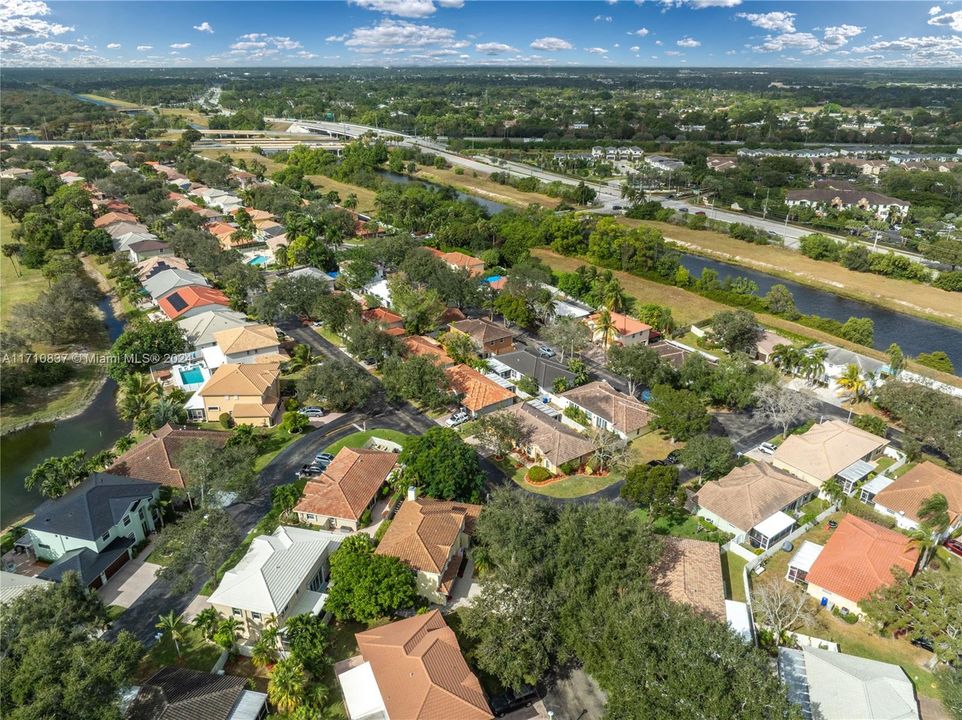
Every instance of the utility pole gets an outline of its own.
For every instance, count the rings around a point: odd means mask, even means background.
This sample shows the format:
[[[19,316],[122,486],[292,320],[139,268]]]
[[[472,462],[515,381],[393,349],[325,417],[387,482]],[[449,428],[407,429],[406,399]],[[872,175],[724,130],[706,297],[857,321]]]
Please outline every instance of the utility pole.
[[[766,192],[766,196],[765,200],[763,204],[763,219],[767,219],[768,203],[770,192],[770,188],[768,188]]]

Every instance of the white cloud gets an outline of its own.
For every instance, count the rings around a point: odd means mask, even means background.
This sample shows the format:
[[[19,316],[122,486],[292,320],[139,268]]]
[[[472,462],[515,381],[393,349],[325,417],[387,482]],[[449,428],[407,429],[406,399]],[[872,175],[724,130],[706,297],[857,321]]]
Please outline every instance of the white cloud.
[[[730,56],[738,54],[737,53],[737,51],[732,49],[726,51],[725,54],[726,55]]]
[[[23,16],[35,16],[39,15],[44,16],[49,15],[51,11],[49,7],[46,3],[38,0],[0,0],[0,10],[4,15]]]
[[[138,45],[136,48],[137,50],[142,52],[144,51],[148,51],[154,48],[150,45]]]
[[[701,42],[689,37],[684,38],[679,40],[676,43],[677,46],[687,48],[695,48],[700,46]]]
[[[752,47],[757,52],[781,52],[787,49],[796,49],[808,55],[825,53],[838,50],[849,43],[850,39],[859,35],[864,31],[864,27],[845,24],[838,26],[824,27],[822,39],[809,32],[795,32],[767,36],[762,44]]]
[[[8,38],[27,37],[47,38],[75,31],[73,27],[40,19],[52,13],[47,3],[36,0],[0,0],[0,34]]]
[[[642,37],[646,37],[649,33],[649,29],[642,27],[634,31],[630,31],[626,34]]]
[[[688,6],[694,9],[700,9],[716,7],[725,8],[734,7],[740,5],[743,0],[661,0],[661,4],[667,8]]]
[[[105,46],[109,49],[118,49],[122,47],[120,43],[110,43]]]
[[[174,43],[170,44],[170,48],[179,50],[184,49],[191,47],[191,43],[183,42],[179,43]]]
[[[301,50],[296,53],[297,57],[305,60],[314,59],[319,57],[315,54],[305,50]]]
[[[640,50],[640,46],[633,46],[629,48],[630,51],[634,53],[638,53]]]
[[[604,55],[608,53],[607,49],[599,47],[594,47],[590,48],[584,48],[585,51],[592,54]]]
[[[954,35],[932,36],[901,37],[895,40],[881,41],[853,48],[853,52],[862,56],[860,60],[862,64],[898,66],[956,66],[962,64],[962,36]]]
[[[841,47],[847,44],[850,39],[859,35],[864,31],[864,27],[845,24],[838,26],[826,27],[823,32],[824,42],[828,49],[832,49]]]
[[[593,19],[594,22],[606,22],[610,23],[614,19],[610,16],[598,14]]]
[[[660,40],[656,40],[655,43],[656,46],[662,46],[663,44],[664,43]]]
[[[369,10],[402,17],[421,18],[432,15],[437,11],[433,0],[349,0],[350,3],[362,8]],[[448,4],[441,2],[438,3],[444,7],[460,7],[464,4],[462,0]]]
[[[794,21],[796,14],[792,12],[775,11],[766,13],[739,13],[735,16],[741,18],[748,20],[753,26],[775,32],[791,33],[795,31]]]
[[[561,51],[573,49],[573,45],[569,42],[561,38],[550,36],[535,39],[530,43],[530,47],[537,50],[546,51]]]
[[[302,48],[301,43],[286,36],[274,36],[263,33],[249,33],[239,37],[237,41],[229,46],[234,55],[249,52],[257,53],[259,50],[263,56],[265,50],[277,51],[282,50],[294,50]]]
[[[679,51],[669,50],[664,52],[665,57],[666,56],[675,57],[681,56],[684,54],[683,53]]]
[[[433,45],[456,48],[465,45],[455,40],[455,30],[404,21],[385,19],[376,25],[354,29],[343,41],[346,46],[362,52],[377,52],[387,48],[397,47],[404,48],[417,48]]]
[[[937,5],[931,7],[928,12],[928,16],[933,16],[938,15],[942,13],[942,8]]]
[[[939,15],[935,14],[928,20],[928,24],[934,26],[946,26],[956,32],[962,32],[962,10]],[[942,11],[936,6],[931,9]],[[929,15],[932,15],[931,10]]]
[[[508,53],[515,53],[519,51],[516,48],[504,43],[495,42],[479,43],[475,45],[475,50],[480,53],[488,55],[498,55]]]
[[[0,52],[7,56],[7,60],[13,58],[16,63],[31,64],[49,64],[62,62],[64,58],[53,55],[75,52],[91,53],[95,48],[79,43],[66,43],[55,41],[46,41],[41,43],[29,44],[19,40],[8,38],[0,38]]]
[[[212,27],[208,21],[204,21],[198,25],[194,25],[193,27],[196,31],[209,33],[213,35],[214,31]]]
[[[464,5],[464,0],[437,0],[437,4],[441,7],[455,9],[462,8]]]

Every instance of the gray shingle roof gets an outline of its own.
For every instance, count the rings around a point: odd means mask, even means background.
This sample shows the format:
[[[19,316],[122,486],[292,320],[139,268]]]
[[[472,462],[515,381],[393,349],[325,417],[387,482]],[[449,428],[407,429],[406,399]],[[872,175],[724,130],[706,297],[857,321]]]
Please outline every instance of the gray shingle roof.
[[[513,351],[496,356],[497,361],[526,376],[532,377],[541,388],[552,389],[557,378],[564,377],[572,384],[575,375],[559,363],[542,358],[524,350]]]
[[[46,501],[36,508],[34,517],[23,525],[29,529],[47,532],[85,540],[95,540],[120,521],[132,503],[140,499],[149,497],[160,485],[156,483],[104,473],[93,473],[89,478],[62,497]]]
[[[220,675],[183,668],[163,667],[147,680],[128,711],[127,720],[228,720],[244,693],[246,682],[244,678],[227,675]]]
[[[122,536],[114,539],[102,552],[98,553],[89,548],[80,548],[69,551],[42,572],[39,577],[46,580],[59,581],[66,572],[71,571],[76,572],[80,577],[84,585],[89,585],[94,579],[100,575],[122,555],[126,555],[129,549],[135,542],[132,536]]]

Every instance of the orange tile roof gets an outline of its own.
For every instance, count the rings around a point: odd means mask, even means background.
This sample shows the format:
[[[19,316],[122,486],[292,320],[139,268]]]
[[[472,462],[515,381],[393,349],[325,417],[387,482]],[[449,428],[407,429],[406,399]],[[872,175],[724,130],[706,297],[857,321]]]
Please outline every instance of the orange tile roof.
[[[174,290],[158,300],[158,305],[171,320],[175,320],[191,309],[202,306],[211,305],[221,305],[228,308],[231,302],[222,292],[216,289],[200,285],[187,285]]]
[[[403,317],[383,307],[379,307],[366,310],[362,312],[362,318],[367,322],[375,322],[387,325],[392,325],[403,322]]]
[[[455,363],[448,355],[441,344],[432,338],[420,336],[409,336],[403,341],[409,355],[434,357],[443,367]]]
[[[435,573],[442,571],[462,531],[470,535],[473,531],[475,521],[481,511],[481,506],[450,501],[441,501],[428,498],[420,498],[404,502],[375,551],[378,554],[397,557],[416,570]]]
[[[311,480],[305,486],[301,500],[294,509],[297,513],[309,513],[331,517],[358,520],[385,482],[397,463],[398,454],[366,449],[342,448],[328,467],[317,480]]]
[[[907,517],[919,523],[918,510],[923,501],[937,493],[942,494],[947,500],[950,525],[954,523],[962,513],[962,476],[928,461],[916,466],[897,479],[890,485],[876,495],[875,502],[895,512],[902,512]]]
[[[846,515],[840,522],[814,563],[806,578],[808,582],[854,602],[861,602],[879,587],[891,585],[894,581],[891,570],[893,566],[900,567],[910,574],[914,572],[920,552],[912,546],[910,539],[899,533],[851,515]]]
[[[461,398],[461,404],[473,412],[477,412],[491,406],[516,397],[513,393],[465,364],[459,364],[445,369],[452,388]]]
[[[177,455],[188,442],[201,441],[217,447],[223,447],[229,437],[229,433],[195,429],[177,429],[167,424],[149,435],[119,457],[107,471],[112,474],[127,476],[158,483],[173,487],[184,488],[185,483],[178,466]]]
[[[135,223],[139,222],[138,218],[132,213],[121,211],[111,211],[95,219],[93,224],[95,228],[102,228],[115,223],[124,222],[130,222]]]
[[[450,265],[462,268],[469,270],[473,274],[480,274],[484,268],[484,261],[478,258],[459,252],[455,251],[441,254],[440,256],[443,261]]]
[[[621,336],[628,336],[640,333],[646,330],[651,330],[651,326],[629,316],[620,313],[610,312],[611,319],[614,324],[617,333]],[[589,321],[596,323],[600,317],[600,313],[596,313],[589,316]]]
[[[654,586],[676,602],[682,603],[719,621],[726,621],[725,594],[719,547],[717,543],[684,538],[665,538],[663,554],[653,569]]]
[[[388,716],[400,720],[491,720],[493,716],[477,677],[470,670],[459,647],[457,638],[437,609],[429,612],[366,631],[355,635],[359,649],[365,661],[369,662]]]
[[[238,230],[238,228],[223,222],[217,222],[207,225],[207,231],[211,234],[219,237],[223,235],[229,236]]]

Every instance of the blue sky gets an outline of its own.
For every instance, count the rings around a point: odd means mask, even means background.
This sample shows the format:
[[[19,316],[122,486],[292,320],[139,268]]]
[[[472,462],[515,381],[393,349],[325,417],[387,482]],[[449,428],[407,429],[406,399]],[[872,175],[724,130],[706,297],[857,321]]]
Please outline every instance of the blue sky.
[[[962,66],[962,2],[892,2],[865,0],[746,2],[739,0],[628,0],[585,2],[466,0],[353,0],[349,2],[281,1],[167,2],[0,0],[0,52],[4,66],[323,66],[498,65],[607,66],[827,66]]]

